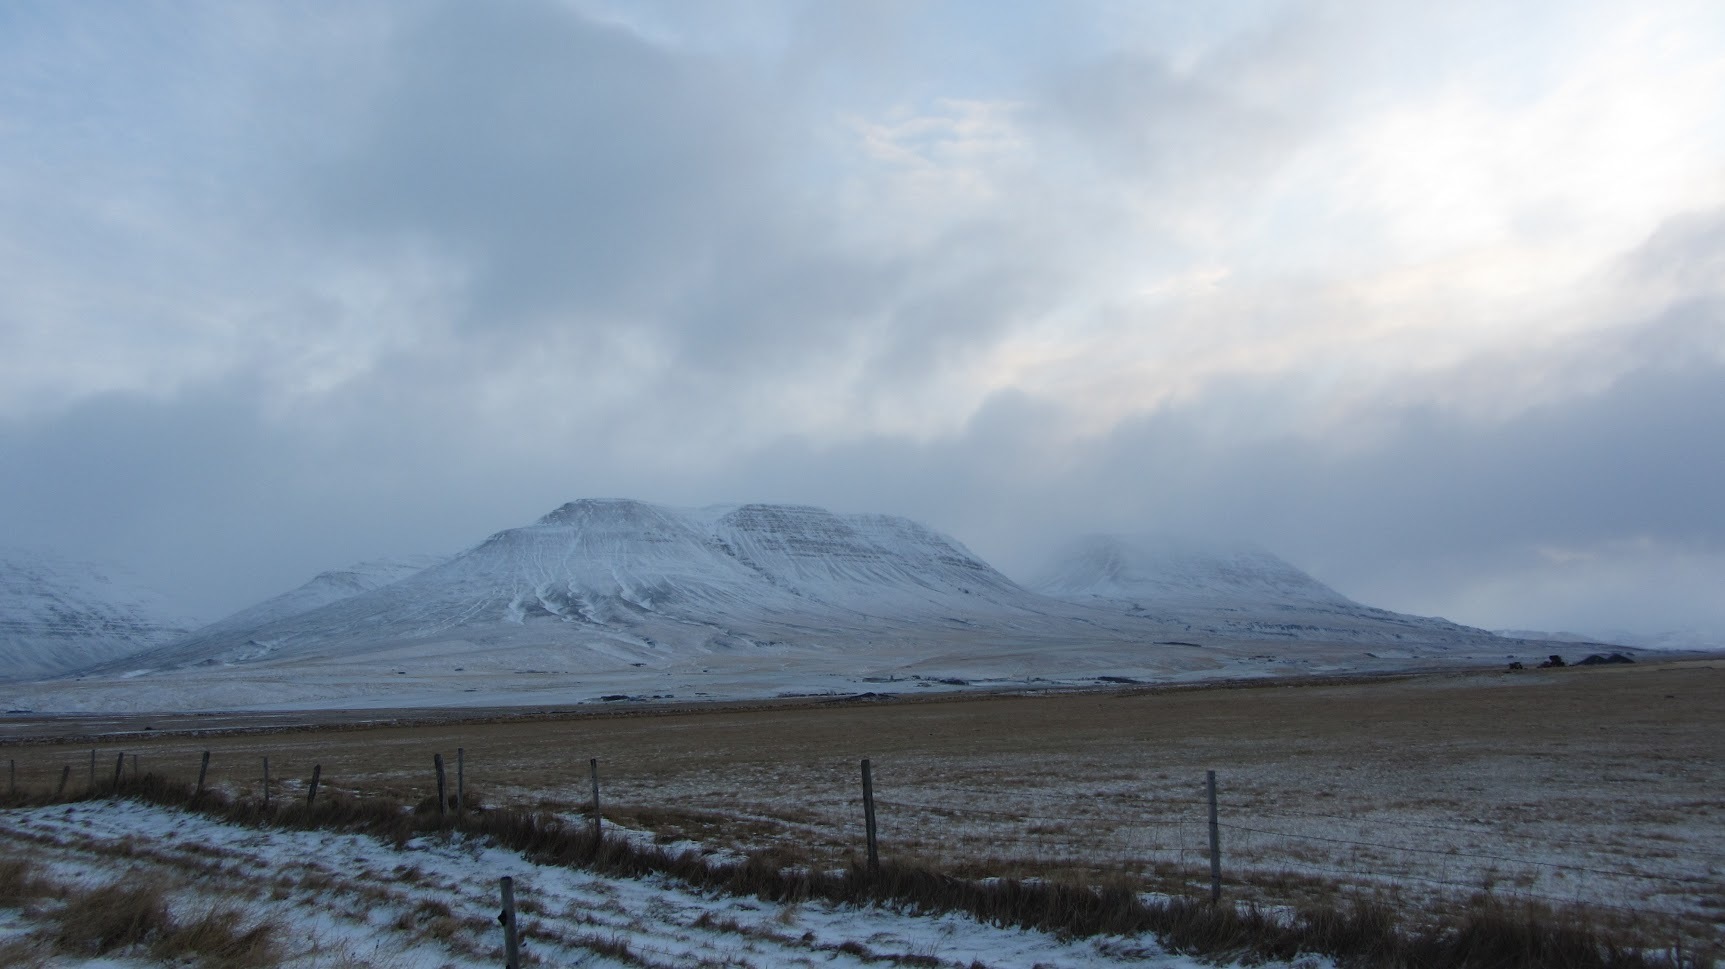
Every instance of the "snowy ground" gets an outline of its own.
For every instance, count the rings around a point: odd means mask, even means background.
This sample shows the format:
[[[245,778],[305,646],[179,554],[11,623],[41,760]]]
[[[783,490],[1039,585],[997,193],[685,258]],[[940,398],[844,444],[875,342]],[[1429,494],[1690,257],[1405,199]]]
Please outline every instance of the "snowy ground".
[[[0,813],[0,857],[29,857],[55,881],[80,886],[158,877],[173,885],[173,906],[190,911],[237,904],[251,918],[277,923],[289,966],[465,967],[501,965],[501,937],[497,916],[499,876],[513,876],[529,958],[547,966],[857,966],[891,964],[964,967],[1109,966],[1195,967],[1201,963],[1166,954],[1148,940],[1119,938],[1061,941],[1043,933],[990,927],[965,916],[918,917],[876,908],[860,910],[814,903],[787,906],[689,891],[661,878],[623,879],[526,863],[514,854],[458,837],[416,839],[400,850],[361,835],[255,829],[221,824],[199,816],[130,802],[86,802]],[[0,942],[30,934],[42,921],[18,910],[0,909]],[[151,966],[144,958],[80,959],[56,955],[48,966]],[[625,944],[634,963],[605,952]]]
[[[519,645],[488,644],[482,648],[463,640],[365,652],[349,660],[330,658],[205,667],[30,682],[0,682],[0,710],[55,714],[92,714],[414,708],[473,709],[556,707],[613,703],[699,702],[886,693],[924,695],[944,692],[1033,691],[1135,682],[1169,684],[1344,674],[1394,674],[1428,669],[1504,668],[1511,659],[1533,666],[1554,650],[1549,644],[1512,641],[1452,647],[1390,647],[1379,644],[1205,638],[1202,645],[962,637],[955,634],[936,639],[857,643],[820,649],[787,647],[710,654],[663,664],[596,664],[590,651],[525,640]]]

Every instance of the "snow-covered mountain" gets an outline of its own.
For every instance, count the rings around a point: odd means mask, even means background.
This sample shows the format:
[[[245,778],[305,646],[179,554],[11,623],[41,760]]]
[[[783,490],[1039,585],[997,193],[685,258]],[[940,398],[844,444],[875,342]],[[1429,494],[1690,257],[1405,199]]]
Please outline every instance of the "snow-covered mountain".
[[[145,650],[181,636],[196,623],[184,616],[161,594],[116,566],[68,560],[38,549],[0,549],[0,679],[29,679],[64,673]]]
[[[83,680],[0,689],[0,704],[47,710],[514,705],[636,698],[685,699],[992,686],[1071,685],[1398,669],[1424,664],[1539,659],[1546,650],[1440,620],[1405,616],[1359,605],[1261,550],[1174,548],[1116,539],[1082,542],[1034,591],[1020,586],[946,535],[905,518],[759,503],[680,510],[627,499],[587,499],[564,504],[530,525],[501,531],[456,556],[399,578],[379,567],[332,575],[165,645],[99,667]]]
[[[1357,604],[1271,553],[1248,545],[1205,545],[1163,536],[1090,535],[1072,543],[1031,587],[1046,594],[1066,598],[1099,598],[1164,605],[1201,604],[1213,607],[1259,610],[1267,606],[1288,605],[1358,608]]]
[[[683,511],[625,499],[587,499],[566,504],[528,526],[499,532],[462,554],[396,581],[309,609],[274,599],[138,659],[148,665],[228,664],[356,654],[417,643],[459,642],[470,647],[572,647],[599,659],[661,662],[693,653],[794,642],[807,645],[860,634],[884,636],[1014,622],[1047,622],[1047,609],[1073,611],[1021,589],[956,541],[915,522],[886,515],[839,515],[814,507],[756,504]]]
[[[1030,587],[1043,594],[1076,603],[1111,604],[1133,614],[1151,616],[1208,632],[1242,636],[1383,644],[1442,643],[1489,643],[1497,639],[1493,633],[1439,619],[1400,614],[1354,602],[1268,551],[1244,544],[1205,544],[1164,536],[1090,535],[1069,545]]]

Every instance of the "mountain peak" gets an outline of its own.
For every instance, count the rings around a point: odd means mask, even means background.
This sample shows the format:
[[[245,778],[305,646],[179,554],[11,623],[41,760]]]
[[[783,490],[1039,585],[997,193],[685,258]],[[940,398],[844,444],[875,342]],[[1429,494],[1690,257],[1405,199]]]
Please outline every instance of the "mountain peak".
[[[639,500],[623,498],[583,498],[568,502],[539,518],[534,525],[578,525],[597,519],[641,518],[655,514],[659,511],[653,506]]]

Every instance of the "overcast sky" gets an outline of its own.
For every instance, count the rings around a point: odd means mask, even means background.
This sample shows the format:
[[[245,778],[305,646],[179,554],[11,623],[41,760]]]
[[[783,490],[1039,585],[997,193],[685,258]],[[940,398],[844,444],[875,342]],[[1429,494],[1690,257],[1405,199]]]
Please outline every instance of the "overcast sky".
[[[1682,2],[892,2],[183,2],[8,0],[0,20],[0,540],[126,563],[209,619],[363,557],[457,550],[578,496],[625,496],[683,505],[764,499],[905,514],[936,525],[1021,578],[1051,542],[1085,531],[1167,530],[1257,541],[1363,602],[1491,627],[1725,629],[1725,6]]]

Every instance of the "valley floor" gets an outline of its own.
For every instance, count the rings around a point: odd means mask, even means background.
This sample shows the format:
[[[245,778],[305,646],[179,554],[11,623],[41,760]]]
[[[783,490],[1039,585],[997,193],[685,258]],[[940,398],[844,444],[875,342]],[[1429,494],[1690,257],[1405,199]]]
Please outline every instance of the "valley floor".
[[[1405,912],[1458,912],[1475,896],[1587,908],[1592,919],[1661,944],[1679,938],[1725,942],[1725,661],[1713,659],[1580,669],[1443,673],[1366,680],[1286,680],[1208,688],[1125,687],[1109,692],[711,707],[374,726],[303,727],[207,736],[143,730],[149,721],[107,721],[125,735],[17,738],[5,748],[22,790],[88,785],[92,747],[104,781],[117,765],[192,782],[203,750],[211,753],[209,783],[235,797],[257,797],[267,756],[276,797],[301,796],[315,767],[328,791],[417,802],[434,792],[433,755],[441,752],[453,776],[459,753],[466,790],[484,804],[529,807],[576,819],[591,809],[590,758],[597,758],[606,821],[665,843],[695,843],[719,853],[770,852],[788,866],[841,867],[862,849],[859,759],[870,758],[883,857],[929,863],[957,874],[1099,881],[1125,878],[1149,891],[1193,897],[1208,892],[1206,771],[1216,771],[1224,895],[1265,905],[1311,905],[1358,897],[1386,898]],[[643,954],[713,933],[691,928],[700,911],[796,939],[813,930],[816,949],[744,933],[747,945],[791,945],[783,954],[825,962],[845,940],[914,958],[949,932],[962,946],[931,953],[962,965],[1076,965],[1114,958],[1112,949],[1003,933],[952,920],[898,922],[891,914],[805,907],[789,915],[739,901],[692,898],[660,883],[619,883],[561,870],[522,875],[556,897],[546,910],[562,914],[608,893],[631,913],[667,912],[641,940]],[[209,841],[227,851],[257,845],[238,868],[322,864],[335,879],[370,870],[411,909],[416,904],[396,868],[440,866],[439,885],[463,884],[457,923],[494,913],[495,880],[512,862],[465,845],[418,844],[404,861],[342,836],[315,852],[302,835],[223,829],[158,810],[90,805],[6,815],[8,839],[50,835],[68,865],[111,877],[131,862],[77,841],[79,830],[113,843],[141,824],[140,843]],[[349,935],[335,914],[304,916],[328,921],[331,947]],[[411,940],[411,926],[367,939]],[[609,921],[571,930],[607,934],[618,929]],[[474,947],[492,938],[473,922]]]

